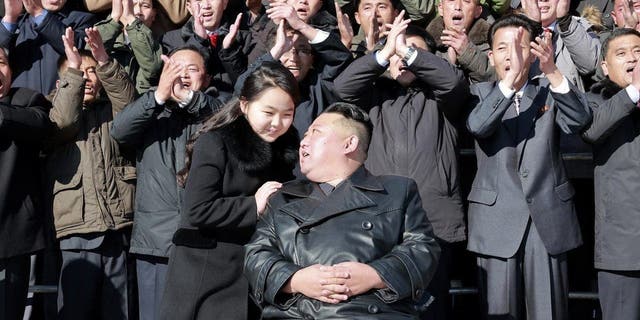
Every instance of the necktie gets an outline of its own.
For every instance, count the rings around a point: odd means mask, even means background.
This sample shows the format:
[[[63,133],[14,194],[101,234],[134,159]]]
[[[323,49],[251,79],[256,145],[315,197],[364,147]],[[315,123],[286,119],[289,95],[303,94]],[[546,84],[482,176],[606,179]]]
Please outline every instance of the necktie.
[[[517,92],[514,97],[514,102],[516,110],[517,115],[521,114],[520,113],[520,105],[522,97],[522,93],[521,92]]]
[[[218,33],[216,32],[214,33],[209,34],[210,45],[214,48],[216,48],[217,44]]]

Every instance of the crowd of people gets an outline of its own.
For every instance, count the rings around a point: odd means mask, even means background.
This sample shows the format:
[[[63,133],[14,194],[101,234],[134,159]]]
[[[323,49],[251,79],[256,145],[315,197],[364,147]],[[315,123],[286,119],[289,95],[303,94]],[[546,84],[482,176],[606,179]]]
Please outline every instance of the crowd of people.
[[[5,0],[0,36],[0,319],[23,319],[34,261],[45,259],[46,274],[58,286],[53,312],[43,312],[46,319],[451,319],[449,289],[454,245],[463,242],[477,259],[481,319],[569,319],[567,252],[583,244],[572,187],[561,154],[574,148],[593,150],[595,198],[595,267],[598,271],[598,296],[604,320],[640,319],[640,204],[637,195],[640,168],[640,1],[498,0],[178,0]],[[478,167],[468,195],[461,195],[459,149],[473,143]]]

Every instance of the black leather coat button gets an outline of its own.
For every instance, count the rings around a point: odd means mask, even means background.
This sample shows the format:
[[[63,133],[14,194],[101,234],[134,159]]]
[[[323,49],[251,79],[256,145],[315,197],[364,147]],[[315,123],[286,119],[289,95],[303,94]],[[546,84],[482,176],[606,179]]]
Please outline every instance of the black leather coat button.
[[[372,314],[375,314],[379,312],[379,307],[375,305],[369,305],[368,308],[368,312]]]
[[[369,230],[373,228],[373,224],[369,221],[366,221],[362,222],[362,228],[366,230]]]
[[[308,227],[304,227],[300,229],[300,232],[303,234],[307,234],[309,233],[309,229]]]

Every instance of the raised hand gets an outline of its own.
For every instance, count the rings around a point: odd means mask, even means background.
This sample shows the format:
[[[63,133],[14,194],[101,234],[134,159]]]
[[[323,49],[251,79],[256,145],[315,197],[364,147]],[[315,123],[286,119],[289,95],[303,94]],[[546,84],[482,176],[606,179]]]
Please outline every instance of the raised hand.
[[[627,28],[638,29],[638,24],[639,20],[638,16],[633,7],[633,0],[628,0],[625,5],[621,6],[623,14],[624,20],[624,27]]]
[[[316,264],[299,270],[293,275],[288,283],[282,290],[287,293],[300,293],[306,296],[326,303],[335,304],[348,299],[347,293],[350,289],[342,283],[350,276],[347,272],[337,270],[333,267]]]
[[[228,34],[224,37],[222,44],[222,45],[224,49],[228,49],[235,41],[237,34],[239,30],[242,16],[242,13],[239,13],[236,18],[234,24],[230,26]]]
[[[268,199],[271,195],[282,187],[282,184],[276,181],[267,181],[256,191],[255,196],[258,217],[262,216],[265,210]]]
[[[4,4],[5,14],[3,18],[1,19],[5,22],[10,23],[17,23],[19,16],[20,15],[22,11],[23,5],[21,0],[4,0]]]
[[[403,19],[405,11],[403,9],[399,15],[395,18],[393,23],[388,26],[390,30],[387,36],[386,44],[380,52],[380,53],[385,60],[389,60],[393,55],[397,53],[400,48],[397,47],[399,43],[401,47],[406,50],[406,44],[404,40],[404,34],[408,26],[411,21],[410,19],[404,20]]]
[[[203,16],[202,16],[200,3],[196,1],[192,1],[190,2],[191,10],[194,20],[193,27],[194,33],[198,36],[203,39],[207,39],[207,33],[205,28],[203,24]]]
[[[365,41],[366,45],[368,51],[374,50],[375,46],[380,39],[381,29],[377,21],[376,14],[377,13],[373,12],[369,15],[364,18],[369,20],[369,27],[366,33]]]
[[[120,22],[125,26],[127,26],[135,21],[136,18],[134,12],[134,7],[133,0],[121,0],[122,2],[122,15],[120,19]]]
[[[461,30],[443,30],[443,36],[441,36],[442,43],[447,46],[454,49],[457,55],[461,55],[467,48],[469,44],[468,36],[465,29]]]
[[[524,30],[522,27],[518,27],[513,39],[509,46],[509,69],[506,73],[504,79],[502,79],[503,83],[509,88],[513,88],[514,84],[521,74],[523,70],[524,64],[524,60],[522,51],[522,42]]]
[[[299,30],[308,25],[301,20],[297,14],[293,6],[285,2],[274,2],[270,3],[270,7],[266,11],[269,18],[274,21],[278,21],[282,19],[286,20],[289,25],[292,29]]]
[[[276,40],[270,52],[272,56],[275,60],[279,60],[282,55],[290,50],[293,46],[299,35],[295,34],[292,36],[287,36],[285,29],[285,21],[281,19],[278,25],[276,36]]]
[[[349,296],[362,294],[372,289],[381,289],[386,287],[386,285],[382,280],[376,270],[367,264],[356,262],[343,262],[333,266],[337,272],[346,272],[350,275],[345,280],[344,284],[348,287],[349,291],[347,293]]]
[[[79,71],[82,61],[82,59],[77,48],[75,47],[74,40],[74,30],[70,27],[66,27],[64,36],[62,34],[62,41],[64,46],[65,52],[67,59],[67,63],[69,68],[78,69]]]
[[[336,16],[339,30],[341,38],[341,42],[343,43],[345,47],[350,48],[354,34],[354,32],[348,14],[344,14],[341,9],[337,1],[335,4]]]
[[[539,0],[522,0],[521,2],[524,13],[527,17],[534,21],[539,22],[541,21],[541,15],[539,7],[537,1]]]
[[[538,57],[540,70],[545,74],[550,74],[554,72],[557,68],[554,61],[554,50],[552,40],[552,34],[548,31],[545,30],[543,37],[536,37],[535,40],[530,43],[531,47],[531,53]]]
[[[122,0],[112,0],[112,10],[110,15],[113,20],[116,21],[120,21],[123,11],[123,5]]]
[[[22,0],[25,11],[31,15],[32,16],[39,16],[44,10],[43,6],[42,5],[41,0]]]
[[[95,26],[91,28],[86,28],[85,31],[86,35],[85,40],[87,44],[90,49],[92,54],[95,59],[100,65],[104,65],[108,62],[110,58],[105,49],[103,41],[99,32]]]
[[[156,98],[160,100],[165,101],[169,100],[172,96],[173,87],[178,84],[182,87],[182,82],[180,78],[181,72],[183,72],[183,67],[174,62],[172,59],[165,55],[161,55],[164,64],[157,88],[155,94]]]

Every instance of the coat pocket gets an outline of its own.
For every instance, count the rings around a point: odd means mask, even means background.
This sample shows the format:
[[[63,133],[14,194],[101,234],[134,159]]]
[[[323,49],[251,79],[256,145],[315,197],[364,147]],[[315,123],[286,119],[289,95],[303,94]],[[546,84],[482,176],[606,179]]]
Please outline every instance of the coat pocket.
[[[136,168],[132,166],[116,166],[114,169],[116,186],[118,191],[118,207],[116,212],[120,218],[127,219],[131,219],[134,208],[135,194],[136,177],[137,179]],[[119,222],[125,222],[124,220]]]
[[[84,214],[83,210],[84,202],[84,196],[82,186],[82,172],[77,172],[74,176],[69,179],[55,179],[53,187],[53,211],[55,219],[55,226],[57,231],[61,231],[65,228],[80,225],[84,223]]]
[[[497,198],[497,191],[488,190],[477,188],[472,188],[467,198],[469,202],[474,202],[483,204],[488,205],[495,205]]]
[[[554,188],[557,195],[559,199],[566,202],[567,201],[573,198],[574,194],[575,194],[575,190],[569,181],[567,181],[559,185]]]

